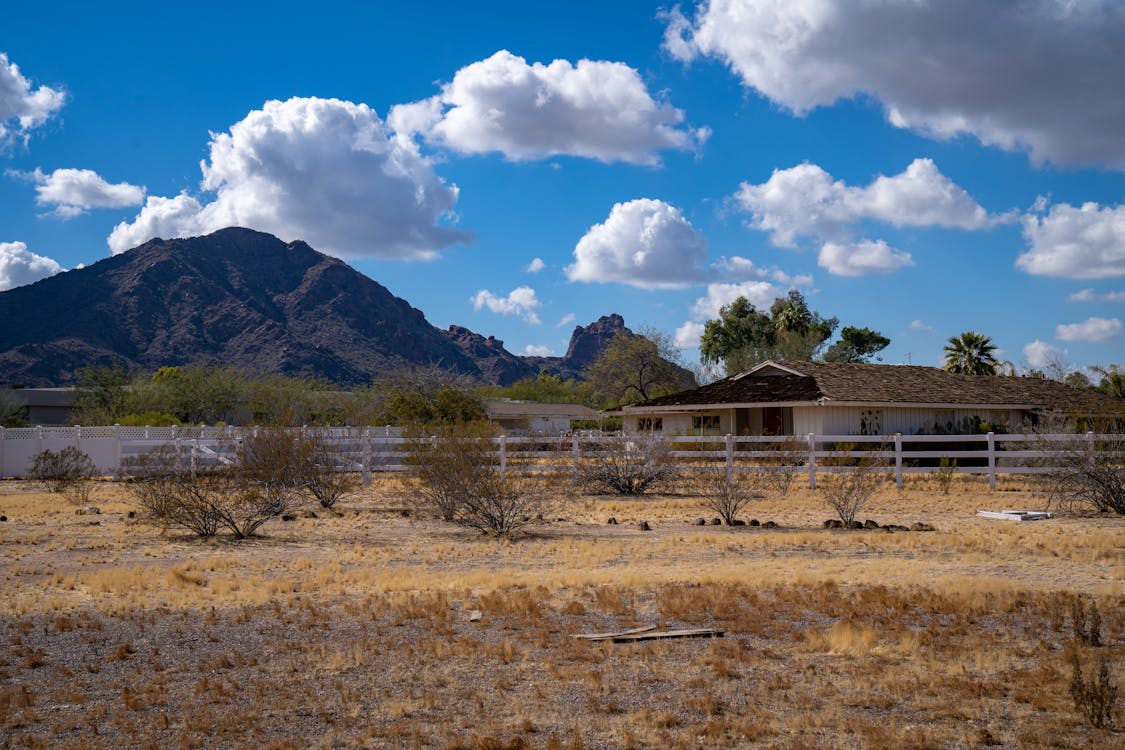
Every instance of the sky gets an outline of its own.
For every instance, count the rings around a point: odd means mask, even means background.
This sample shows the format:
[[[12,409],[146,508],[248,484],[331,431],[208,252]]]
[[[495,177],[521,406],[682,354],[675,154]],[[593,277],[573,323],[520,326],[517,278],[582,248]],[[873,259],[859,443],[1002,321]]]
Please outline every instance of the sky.
[[[1125,5],[1113,0],[717,0],[706,2],[317,3],[13,3],[0,16],[0,291],[100,260],[156,237],[194,236],[232,225],[259,229],[339,257],[417,307],[439,328],[455,324],[501,339],[514,354],[564,354],[573,328],[617,312],[631,328],[664,331],[696,365],[702,324],[740,294],[762,309],[795,287],[819,313],[890,337],[883,362],[938,365],[946,339],[972,329],[989,336],[1016,369],[1124,364],[1125,257]]]

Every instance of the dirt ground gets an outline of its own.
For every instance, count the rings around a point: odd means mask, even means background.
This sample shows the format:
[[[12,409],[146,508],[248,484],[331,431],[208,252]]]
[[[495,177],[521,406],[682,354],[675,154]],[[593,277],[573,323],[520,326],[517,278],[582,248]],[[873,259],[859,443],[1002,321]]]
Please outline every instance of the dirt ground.
[[[126,485],[101,482],[89,502],[102,512],[81,515],[62,498],[20,481],[0,481],[0,643],[0,748],[233,747],[633,748],[760,747],[798,748],[1125,747],[1125,732],[1090,727],[1069,694],[1075,658],[1085,680],[1104,662],[1117,685],[1125,684],[1125,518],[1067,517],[1030,523],[979,519],[977,509],[1040,509],[1045,501],[1029,488],[1012,482],[991,493],[981,481],[961,480],[947,496],[923,481],[881,490],[861,515],[881,524],[929,524],[934,531],[834,530],[821,527],[831,515],[820,493],[806,489],[755,502],[742,514],[778,528],[694,525],[715,515],[687,490],[639,498],[571,495],[555,514],[516,540],[499,540],[411,514],[412,490],[400,481],[381,479],[342,501],[336,514],[314,507],[293,522],[270,521],[255,540],[201,540],[156,529],[137,516]],[[708,626],[723,630],[723,637],[620,644],[581,641],[570,636],[649,624],[665,628]],[[1075,639],[1074,602],[1100,614],[1100,647]]]

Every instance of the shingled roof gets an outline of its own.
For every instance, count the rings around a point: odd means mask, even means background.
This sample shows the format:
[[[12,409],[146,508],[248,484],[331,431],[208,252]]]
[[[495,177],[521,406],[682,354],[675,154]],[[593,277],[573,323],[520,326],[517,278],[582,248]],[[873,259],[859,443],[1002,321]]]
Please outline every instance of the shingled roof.
[[[977,376],[952,373],[942,369],[922,366],[787,361],[764,363],[751,370],[701,387],[638,403],[630,408],[705,406],[742,404],[799,403],[840,404],[913,404],[963,406],[987,405],[1001,407],[1039,408],[1084,413],[1125,412],[1125,403],[1092,391],[1074,388],[1053,380],[1012,376]],[[782,374],[786,370],[797,374]]]

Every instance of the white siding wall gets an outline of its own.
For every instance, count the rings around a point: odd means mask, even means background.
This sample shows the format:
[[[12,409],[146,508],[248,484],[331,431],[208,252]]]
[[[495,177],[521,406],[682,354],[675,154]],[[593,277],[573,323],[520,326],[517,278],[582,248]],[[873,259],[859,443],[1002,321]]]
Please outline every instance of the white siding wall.
[[[1011,410],[942,409],[889,407],[877,408],[845,407],[824,407],[814,410],[822,413],[820,430],[798,430],[797,434],[808,432],[842,435],[861,434],[860,424],[865,412],[874,411],[880,413],[880,434],[901,433],[905,435],[933,432],[934,424],[940,424],[944,430],[951,424],[954,430],[959,429],[963,421],[975,417],[998,424],[1004,425],[1006,429],[1011,429],[1018,425],[1019,413]]]

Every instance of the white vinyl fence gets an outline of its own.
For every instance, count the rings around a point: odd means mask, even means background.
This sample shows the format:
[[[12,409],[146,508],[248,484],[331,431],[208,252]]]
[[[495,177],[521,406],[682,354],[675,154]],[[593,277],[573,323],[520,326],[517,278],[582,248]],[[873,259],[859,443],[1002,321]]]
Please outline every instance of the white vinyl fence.
[[[876,459],[880,470],[893,474],[900,487],[906,474],[935,473],[942,458],[957,462],[956,473],[986,475],[992,488],[998,475],[1036,474],[1054,471],[1053,461],[1087,442],[1095,448],[1105,443],[1121,446],[1121,436],[1086,434],[1022,435],[989,433],[985,435],[893,435],[889,436],[809,435],[796,437],[680,436],[666,438],[668,450],[663,457],[684,473],[722,467],[729,473],[766,470],[798,470],[807,475],[809,486],[815,488],[818,474],[852,470],[856,459]],[[239,440],[251,428],[167,427],[110,427],[58,427],[0,428],[0,477],[28,477],[33,458],[38,452],[74,446],[86,453],[104,475],[117,475],[129,459],[167,444],[177,445],[194,463],[202,466],[229,463]],[[596,453],[631,447],[641,448],[650,438],[638,436],[583,435],[560,437],[502,437],[494,439],[502,472],[515,462],[522,466],[569,466],[575,472]],[[300,428],[317,431],[333,446],[340,470],[361,472],[366,482],[374,471],[405,471],[406,447],[411,441],[394,428]]]

